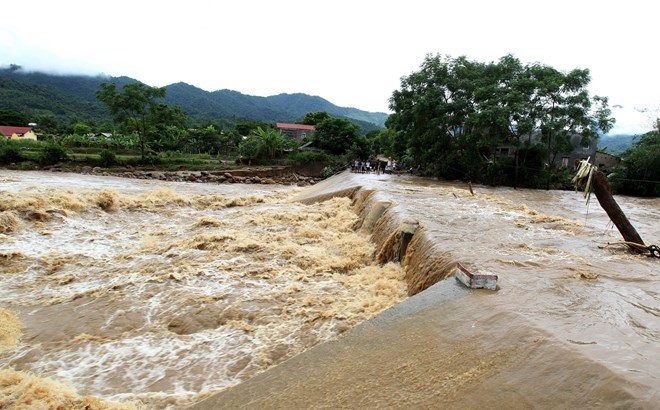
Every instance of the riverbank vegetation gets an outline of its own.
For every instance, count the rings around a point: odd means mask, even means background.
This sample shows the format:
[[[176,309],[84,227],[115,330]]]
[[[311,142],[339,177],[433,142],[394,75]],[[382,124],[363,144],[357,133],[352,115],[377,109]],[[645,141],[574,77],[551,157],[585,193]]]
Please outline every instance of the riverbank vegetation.
[[[566,73],[541,64],[523,64],[510,54],[496,62],[486,63],[437,55],[428,55],[419,70],[402,79],[400,89],[393,92],[389,107],[394,111],[386,124],[395,132],[399,154],[406,153],[429,173],[449,179],[464,179],[486,183],[549,188],[562,180],[556,177],[570,164],[573,150],[592,146],[600,133],[606,133],[614,124],[606,97],[590,96],[587,89],[590,79],[588,70],[576,69]]]
[[[117,170],[129,168],[136,169],[174,171],[182,170],[197,171],[212,171],[231,170],[244,167],[301,166],[318,163],[339,169],[341,165],[340,158],[320,152],[311,151],[283,153],[271,159],[261,156],[261,146],[257,145],[255,157],[242,157],[240,153],[244,152],[245,146],[239,144],[225,151],[211,151],[191,152],[187,150],[167,150],[147,149],[146,155],[142,157],[137,140],[137,136],[118,138],[128,144],[117,144],[116,141],[80,135],[72,135],[58,140],[51,138],[37,141],[0,139],[0,166],[13,169],[30,170],[59,167],[74,171],[90,167],[97,167],[110,170]],[[249,149],[255,149],[253,144]],[[255,137],[248,137],[249,141]]]
[[[658,120],[655,130],[642,135],[629,149],[622,154],[624,160],[609,177],[614,190],[618,193],[640,196],[660,196],[660,120]]]
[[[439,178],[513,187],[570,189],[576,162],[595,155],[599,136],[610,130],[614,123],[606,97],[590,95],[587,88],[590,81],[589,70],[580,69],[564,72],[540,63],[524,64],[511,54],[489,63],[429,54],[416,72],[402,78],[400,89],[393,91],[390,101],[391,113],[383,129],[367,131],[348,118],[334,117],[323,111],[309,112],[295,122],[315,126],[314,132],[298,140],[286,135],[271,123],[244,118],[191,119],[182,108],[164,103],[166,89],[147,86],[141,83],[103,83],[95,94],[110,115],[105,122],[93,122],[77,119],[67,126],[65,133],[48,132],[49,122],[38,125],[39,141],[5,140],[0,141],[0,166],[31,169],[65,163],[69,166],[124,167],[201,170],[218,170],[246,166],[263,166],[323,163],[324,175],[331,175],[355,160],[368,161],[373,165],[389,160],[398,164],[398,171]],[[614,189],[621,193],[657,196],[660,189],[659,171],[658,129],[641,137],[626,153],[617,168],[610,169]],[[23,112],[0,109],[0,123],[15,122],[29,120]]]

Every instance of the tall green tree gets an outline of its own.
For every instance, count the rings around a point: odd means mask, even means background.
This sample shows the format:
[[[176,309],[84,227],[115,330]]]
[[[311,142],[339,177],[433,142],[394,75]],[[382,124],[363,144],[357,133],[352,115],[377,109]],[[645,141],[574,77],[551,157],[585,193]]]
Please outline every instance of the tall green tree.
[[[43,133],[48,134],[56,134],[62,132],[59,121],[54,115],[50,114],[44,114],[44,115],[37,117],[37,121],[38,127]]]
[[[305,115],[299,122],[300,124],[311,125],[316,125],[322,122],[322,121],[330,119],[331,117],[327,112],[321,111],[315,112],[310,112]]]
[[[536,64],[528,68],[532,79],[536,80],[532,101],[537,115],[536,124],[547,147],[549,157],[548,162],[552,165],[558,153],[572,150],[571,138],[576,135],[582,138],[581,145],[587,146],[596,140],[599,132],[607,133],[614,123],[614,119],[609,117],[611,113],[607,107],[607,98],[598,96],[590,97],[587,88],[590,81],[589,69],[575,69],[567,73],[561,72],[551,67]],[[592,110],[593,103],[597,106]]]
[[[113,118],[117,122],[129,133],[133,132],[138,135],[142,160],[144,160],[146,149],[150,140],[155,138],[158,128],[168,125],[172,118],[176,116],[173,109],[158,101],[166,96],[165,88],[150,87],[140,83],[125,84],[122,91],[118,91],[115,83],[103,83],[97,93],[97,98],[107,106]]]
[[[335,155],[342,155],[348,152],[357,140],[359,135],[359,127],[347,120],[342,118],[328,118],[315,125],[316,129],[313,135],[313,140],[316,147],[326,150]]]
[[[452,58],[448,56],[427,55],[419,70],[401,79],[401,89],[394,91],[389,106],[394,112],[385,124],[396,132],[393,145],[399,155],[409,151],[415,161],[439,176],[454,178],[479,179],[491,172],[506,172],[506,164],[511,159],[494,155],[494,149],[501,146],[513,146],[515,150],[515,179],[517,179],[519,163],[525,164],[527,153],[537,154],[543,151],[531,147],[543,142],[550,165],[559,152],[572,150],[571,140],[576,136],[581,137],[585,146],[601,132],[607,132],[613,124],[606,97],[590,97],[586,89],[590,80],[588,70],[575,70],[565,73],[541,64],[524,65],[514,56],[506,55],[497,62],[485,63],[471,61],[464,57]]]
[[[187,148],[192,152],[214,154],[218,154],[220,147],[220,131],[212,124],[205,127],[199,128],[192,130],[188,133]]]
[[[475,82],[482,68],[480,64],[471,62],[463,57],[456,59],[447,56],[427,55],[419,70],[401,79],[401,89],[394,91],[390,101],[390,107],[394,113],[389,117],[386,125],[397,132],[395,143],[398,156],[409,150],[415,162],[425,167],[431,163],[437,175],[455,178],[464,176],[464,172],[456,168],[461,149],[466,148],[461,144],[468,138],[469,127],[475,125],[469,123],[470,116],[474,109],[473,93],[476,86]]]
[[[83,122],[78,121],[71,125],[74,134],[83,136],[89,134],[93,131],[92,130],[91,126]]]
[[[269,127],[269,124],[259,121],[247,120],[243,120],[238,122],[235,127],[235,131],[238,135],[243,136],[247,136],[251,134],[255,130],[260,127],[265,128]]]
[[[376,155],[382,154],[386,157],[395,157],[394,152],[394,139],[396,134],[393,130],[389,129],[381,129],[383,130],[373,131],[368,133],[367,138],[371,141],[373,150]]]
[[[517,185],[519,169],[521,162],[524,168],[527,159],[528,147],[522,147],[523,136],[527,136],[529,142],[533,128],[533,107],[531,103],[531,97],[534,86],[526,74],[525,69],[519,60],[510,54],[501,58],[498,63],[491,63],[486,66],[482,80],[474,95],[476,108],[472,122],[475,130],[481,131],[485,143],[490,146],[499,144],[513,146],[515,150],[514,159],[515,168],[514,185]],[[489,159],[491,163],[496,162],[497,158],[491,155]],[[492,179],[497,177],[492,175]]]

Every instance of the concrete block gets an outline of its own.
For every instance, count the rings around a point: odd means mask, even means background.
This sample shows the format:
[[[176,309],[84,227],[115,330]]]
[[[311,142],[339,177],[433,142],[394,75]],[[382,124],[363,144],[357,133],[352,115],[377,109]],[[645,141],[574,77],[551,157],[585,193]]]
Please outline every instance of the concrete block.
[[[498,276],[490,273],[485,273],[481,272],[476,274],[469,271],[459,263],[457,263],[455,268],[454,275],[458,281],[462,283],[466,286],[473,289],[482,288],[492,290],[497,290],[497,284]]]

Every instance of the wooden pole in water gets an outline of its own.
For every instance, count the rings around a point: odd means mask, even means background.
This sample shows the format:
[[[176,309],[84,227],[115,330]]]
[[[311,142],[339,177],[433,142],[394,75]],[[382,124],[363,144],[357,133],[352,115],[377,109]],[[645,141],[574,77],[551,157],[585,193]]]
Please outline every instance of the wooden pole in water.
[[[634,227],[629,221],[613,197],[611,191],[609,184],[605,175],[600,171],[596,171],[593,176],[592,187],[594,193],[600,204],[623,237],[626,242],[636,243],[644,247],[644,243],[641,237]],[[630,249],[637,252],[641,250],[633,245],[628,245]]]
[[[572,181],[575,185],[576,189],[584,188],[588,204],[591,192],[595,194],[601,206],[615,225],[623,237],[625,242],[619,242],[626,245],[634,252],[639,253],[650,252],[650,256],[656,257],[660,258],[660,248],[655,245],[645,245],[640,235],[628,220],[623,212],[613,198],[609,184],[605,175],[594,166],[588,160],[581,160],[576,174]]]

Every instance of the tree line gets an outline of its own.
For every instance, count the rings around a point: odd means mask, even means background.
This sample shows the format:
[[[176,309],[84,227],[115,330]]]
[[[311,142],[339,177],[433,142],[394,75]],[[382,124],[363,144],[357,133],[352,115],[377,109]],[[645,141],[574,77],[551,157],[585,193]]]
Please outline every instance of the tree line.
[[[210,155],[234,155],[251,163],[268,163],[293,154],[300,145],[308,143],[323,154],[306,154],[310,158],[329,158],[345,163],[357,158],[367,160],[382,156],[405,162],[427,176],[489,184],[545,188],[570,186],[571,168],[556,163],[559,155],[574,150],[576,142],[585,147],[612,128],[614,121],[606,97],[590,95],[587,88],[591,79],[587,68],[564,72],[540,63],[526,64],[509,54],[494,62],[486,63],[436,54],[426,56],[418,71],[402,78],[400,88],[394,91],[390,99],[391,114],[384,129],[362,134],[358,126],[343,118],[333,118],[325,112],[310,112],[296,122],[316,126],[316,132],[303,141],[293,141],[268,123],[246,120],[237,121],[232,128],[222,123],[205,123],[192,128],[186,113],[181,108],[163,103],[165,88],[150,87],[140,83],[124,84],[120,90],[114,83],[103,83],[96,96],[109,110],[113,123],[100,128],[112,129],[113,139],[91,138],[93,127],[82,122],[74,123],[68,135],[58,141],[66,146],[104,144],[107,150],[131,149],[138,151],[142,161],[147,161],[164,152],[202,153]],[[636,184],[659,180],[658,176],[648,168],[658,165],[657,129],[644,137],[624,156],[626,160],[615,175],[619,178],[614,186],[622,192],[658,195],[658,185],[641,189]],[[9,114],[0,112],[0,122]]]
[[[388,128],[394,130],[395,145],[399,155],[405,154],[433,174],[446,178],[501,184],[538,186],[540,181],[547,181],[558,153],[572,151],[572,138],[577,135],[585,146],[610,129],[614,122],[605,97],[590,97],[587,88],[590,79],[588,70],[577,69],[566,73],[538,63],[525,65],[509,54],[496,62],[486,63],[437,55],[427,55],[419,71],[401,79],[401,89],[394,92],[390,100],[390,107],[394,112],[387,121]],[[513,155],[498,155],[497,148],[510,147]]]

